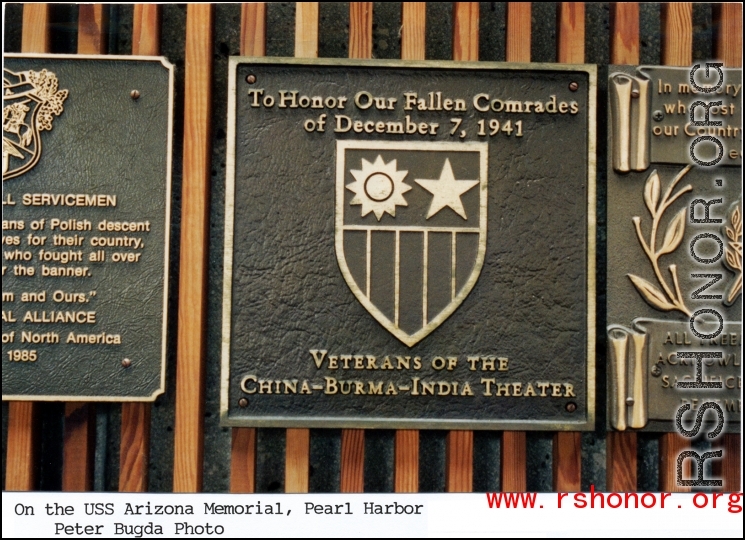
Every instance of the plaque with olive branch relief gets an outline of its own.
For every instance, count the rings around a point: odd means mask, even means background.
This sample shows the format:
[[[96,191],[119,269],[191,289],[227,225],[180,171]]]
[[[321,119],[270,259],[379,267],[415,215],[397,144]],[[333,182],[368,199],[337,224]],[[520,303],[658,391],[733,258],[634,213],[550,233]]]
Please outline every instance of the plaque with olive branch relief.
[[[723,91],[710,99],[720,100],[717,129],[696,127],[689,116],[690,107],[707,96],[690,92],[689,68],[611,66],[609,81],[609,158],[607,200],[607,295],[608,425],[615,430],[675,431],[674,420],[677,410],[688,402],[695,411],[705,401],[715,401],[724,411],[728,433],[740,431],[742,315],[742,220],[741,141],[731,136],[740,132],[741,97],[739,93],[741,71],[725,69]],[[677,383],[697,379],[695,354],[705,354],[702,381],[721,388],[691,389],[679,388]],[[706,152],[716,151],[719,140],[723,158],[714,166],[703,166]],[[697,136],[711,138],[692,153]]]

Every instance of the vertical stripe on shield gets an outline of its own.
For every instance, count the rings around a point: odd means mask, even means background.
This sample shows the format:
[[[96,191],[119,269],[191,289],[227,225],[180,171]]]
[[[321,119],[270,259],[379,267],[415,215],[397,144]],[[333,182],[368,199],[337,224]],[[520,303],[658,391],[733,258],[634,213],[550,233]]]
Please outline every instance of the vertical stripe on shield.
[[[452,299],[452,258],[453,232],[433,232],[428,234],[428,258],[426,266],[427,276],[427,305],[428,321],[434,318],[449,305]]]
[[[423,327],[424,243],[424,237],[426,233],[416,232],[400,232],[399,301],[399,322],[398,327],[411,336]]]
[[[396,232],[371,230],[370,251],[367,255],[370,259],[370,300],[386,318],[393,322],[395,318],[396,250]]]

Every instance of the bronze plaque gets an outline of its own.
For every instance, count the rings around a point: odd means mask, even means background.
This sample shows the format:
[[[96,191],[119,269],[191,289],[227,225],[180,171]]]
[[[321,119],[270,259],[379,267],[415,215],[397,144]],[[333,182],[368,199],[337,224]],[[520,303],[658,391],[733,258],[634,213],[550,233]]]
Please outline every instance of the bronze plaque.
[[[54,55],[5,55],[3,61],[3,178],[2,379],[4,400],[151,401],[164,392],[171,182],[171,141],[173,114],[173,66],[161,57]]]
[[[715,402],[724,412],[727,432],[739,432],[741,408],[742,308],[742,195],[741,70],[711,68],[710,78],[705,78],[705,65],[701,65],[691,82],[692,67],[611,66],[609,79],[608,256],[608,425],[619,430],[676,431],[675,418],[681,406],[689,405],[694,411],[705,402]],[[714,88],[718,79],[722,85],[710,93],[696,88]],[[702,388],[689,388],[700,381]]]
[[[356,61],[232,58],[230,68],[224,285],[222,422],[230,426],[592,429],[594,420],[595,67],[591,66],[513,65],[487,63]]]

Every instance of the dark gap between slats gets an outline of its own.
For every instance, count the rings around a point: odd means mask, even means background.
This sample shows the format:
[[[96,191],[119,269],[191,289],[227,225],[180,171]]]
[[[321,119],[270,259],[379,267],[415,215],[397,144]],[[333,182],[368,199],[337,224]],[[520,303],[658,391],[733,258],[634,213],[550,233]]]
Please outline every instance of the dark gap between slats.
[[[479,4],[479,59],[482,61],[497,61],[504,62],[506,58],[506,3],[502,2],[483,2]]]
[[[155,402],[152,409],[149,469],[149,492],[171,492],[173,488],[173,431],[175,419],[175,395],[177,336],[177,323],[179,272],[182,165],[184,98],[183,96],[185,75],[184,65],[185,43],[186,5],[161,5],[161,55],[165,56],[175,67],[175,88],[172,173],[172,190],[169,291],[166,390]]]
[[[337,429],[312,429],[310,436],[310,464],[309,493],[338,493],[340,489],[341,440],[341,431]]]
[[[365,435],[364,484],[364,491],[371,493],[390,493],[394,491],[394,450],[395,432],[391,430],[366,430]]]
[[[473,488],[474,492],[489,492],[498,491],[501,484],[500,468],[501,462],[501,432],[493,431],[474,431],[473,484]]]
[[[447,432],[440,430],[421,430],[420,435],[419,470],[419,491],[426,493],[436,493],[445,491],[445,463],[446,441]]]
[[[285,2],[270,2],[266,4],[266,55],[271,56],[290,57],[294,55],[295,33],[295,3]]]

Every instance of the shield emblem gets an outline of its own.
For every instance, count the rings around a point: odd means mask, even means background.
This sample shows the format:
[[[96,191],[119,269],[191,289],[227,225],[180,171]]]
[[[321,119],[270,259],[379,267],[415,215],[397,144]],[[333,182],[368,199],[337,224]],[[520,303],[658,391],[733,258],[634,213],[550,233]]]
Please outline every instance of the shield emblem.
[[[488,143],[357,141],[337,141],[335,248],[339,265],[345,280],[357,299],[378,322],[407,346],[413,346],[440,326],[462,303],[475,285],[483,265],[486,247]]]
[[[67,90],[58,90],[56,74],[42,70],[41,72],[27,71],[17,73],[4,69],[3,85],[3,181],[18,177],[34,167],[40,158],[42,148],[40,131],[52,129],[53,117],[61,114],[63,108],[62,104],[67,97]]]

